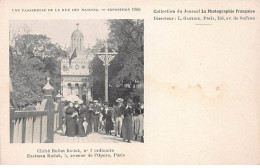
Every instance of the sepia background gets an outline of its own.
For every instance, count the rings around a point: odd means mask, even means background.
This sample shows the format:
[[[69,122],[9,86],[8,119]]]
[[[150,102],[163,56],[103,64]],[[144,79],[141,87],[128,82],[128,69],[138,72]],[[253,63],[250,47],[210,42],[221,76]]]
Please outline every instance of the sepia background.
[[[154,1],[133,3],[126,1],[99,1],[93,2],[83,1],[73,2],[65,1],[56,3],[49,1],[42,2],[32,1],[15,2],[11,1],[1,1],[1,65],[1,82],[0,86],[1,94],[0,104],[1,114],[1,164],[8,164],[259,164],[260,147],[259,124],[260,97],[259,64],[259,1],[255,0],[243,1],[213,1],[201,0],[180,2],[180,1]],[[55,159],[26,159],[26,153],[34,153],[38,149],[67,148],[67,144],[9,144],[9,113],[8,34],[9,20],[16,19],[112,19],[145,19],[145,68],[144,72],[145,86],[144,104],[146,109],[145,122],[145,144],[70,144],[69,148],[111,148],[120,153],[124,153],[126,157],[115,158]],[[256,21],[216,22],[205,22],[211,25],[197,25],[196,21],[183,22],[167,21],[154,21],[153,9],[196,9],[200,8],[227,9],[255,9]],[[142,12],[127,12],[79,13],[75,12],[63,13],[12,13],[11,8],[71,8],[98,7],[115,8],[140,7]]]

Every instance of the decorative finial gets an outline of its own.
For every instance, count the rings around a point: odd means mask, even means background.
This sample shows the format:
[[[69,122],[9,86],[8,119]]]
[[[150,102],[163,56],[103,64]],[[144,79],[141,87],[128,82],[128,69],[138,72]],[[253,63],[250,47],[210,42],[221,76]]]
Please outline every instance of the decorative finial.
[[[55,97],[57,98],[61,98],[62,97],[61,92],[59,89],[57,96]]]
[[[50,77],[47,77],[47,84],[42,88],[45,90],[53,90],[54,89],[50,84]]]
[[[77,25],[77,31],[78,29],[79,23],[75,24]]]

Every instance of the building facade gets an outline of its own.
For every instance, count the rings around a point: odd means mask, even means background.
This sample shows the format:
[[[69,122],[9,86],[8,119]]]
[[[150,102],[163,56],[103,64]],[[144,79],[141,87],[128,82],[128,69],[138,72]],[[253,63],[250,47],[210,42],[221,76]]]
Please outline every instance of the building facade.
[[[67,50],[67,51],[69,55],[70,56],[75,54],[77,56],[70,61],[70,58],[63,59],[61,63],[61,93],[63,97],[65,97],[69,95],[76,95],[85,102],[92,101],[92,85],[90,81],[90,77],[89,64],[92,59],[93,59],[93,55],[90,48],[89,47],[86,49],[83,44],[84,40],[84,36],[82,32],[77,28],[77,30],[74,31],[71,36],[71,45]]]

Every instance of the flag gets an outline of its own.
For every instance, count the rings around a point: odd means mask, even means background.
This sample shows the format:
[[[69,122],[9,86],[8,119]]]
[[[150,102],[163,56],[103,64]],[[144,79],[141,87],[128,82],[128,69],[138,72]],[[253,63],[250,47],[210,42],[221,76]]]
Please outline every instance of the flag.
[[[69,64],[71,65],[72,58],[73,59],[77,57],[76,51],[76,48],[75,48],[69,59]]]

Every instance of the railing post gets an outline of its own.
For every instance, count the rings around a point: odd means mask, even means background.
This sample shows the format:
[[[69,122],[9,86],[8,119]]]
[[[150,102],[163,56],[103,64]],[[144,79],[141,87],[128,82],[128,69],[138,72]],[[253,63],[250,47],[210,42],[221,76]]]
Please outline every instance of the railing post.
[[[49,84],[50,78],[47,78],[47,84],[43,87],[44,95],[44,99],[46,99],[47,100],[46,105],[44,109],[48,111],[47,120],[47,143],[53,143],[54,141],[54,102],[52,98],[52,91],[54,90],[52,86],[51,87],[50,82]]]
[[[15,120],[13,120],[14,116],[15,109],[12,107],[10,109],[10,143],[14,143],[13,142],[14,137],[13,139],[14,132],[14,128]]]
[[[13,120],[14,114],[16,109],[17,111],[18,109],[16,103],[15,104],[14,92],[13,90],[11,78],[9,76],[10,84],[10,89],[9,87],[10,93],[10,143],[13,143],[14,131],[15,120]]]
[[[58,106],[59,120],[59,122],[58,129],[62,129],[63,115],[63,109],[62,111],[63,107],[63,103],[61,101],[62,96],[59,92],[57,96],[56,95]]]
[[[26,121],[27,123],[26,118],[25,116],[24,118],[22,118],[23,123],[22,121],[23,125],[22,123],[22,143],[25,143],[26,135],[26,130],[27,132],[26,128],[27,130],[26,125]]]

